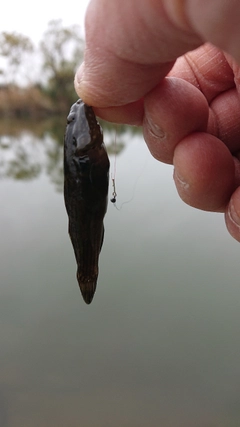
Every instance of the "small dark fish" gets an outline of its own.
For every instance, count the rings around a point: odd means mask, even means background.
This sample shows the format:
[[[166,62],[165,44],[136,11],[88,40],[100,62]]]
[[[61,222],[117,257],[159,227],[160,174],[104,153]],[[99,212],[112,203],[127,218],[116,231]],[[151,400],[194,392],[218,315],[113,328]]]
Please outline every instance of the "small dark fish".
[[[65,204],[69,219],[69,233],[72,243],[78,268],[77,271],[77,278],[83,298],[87,304],[91,304],[96,288],[98,273],[98,261],[104,237],[104,228],[103,221],[107,208],[107,202],[109,178],[109,161],[103,140],[103,136],[101,128],[97,121],[92,108],[79,99],[72,107],[68,116],[64,144],[64,194]]]

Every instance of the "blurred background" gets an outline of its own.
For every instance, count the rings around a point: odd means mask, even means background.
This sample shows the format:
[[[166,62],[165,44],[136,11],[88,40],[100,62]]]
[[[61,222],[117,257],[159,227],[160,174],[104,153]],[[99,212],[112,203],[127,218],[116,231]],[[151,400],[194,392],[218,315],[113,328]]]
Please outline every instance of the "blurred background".
[[[12,4],[8,2],[0,19],[0,116],[30,117],[40,117],[66,113],[69,107],[77,98],[72,83],[77,66],[82,62],[84,45],[84,16],[88,1],[80,1],[72,0],[63,6],[63,3],[56,8],[56,3],[50,3],[44,0],[38,8],[28,0],[24,0],[15,6],[12,14]]]
[[[105,238],[100,258],[100,270],[96,294],[90,307],[83,302],[76,279],[76,264],[67,229],[68,223],[63,198],[63,138],[68,108],[77,99],[72,82],[76,67],[81,63],[84,45],[83,19],[87,1],[70,1],[57,7],[44,1],[37,5],[24,0],[14,5],[6,3],[0,17],[0,264],[0,427],[7,427],[121,427],[240,427],[240,345],[239,334],[240,314],[239,245],[227,233],[222,215],[198,211],[183,204],[176,192],[172,177],[172,166],[161,164],[152,158],[145,145],[140,129],[103,123],[105,141],[111,162],[109,198],[112,194],[111,177],[116,179],[117,205],[109,204],[105,220]]]

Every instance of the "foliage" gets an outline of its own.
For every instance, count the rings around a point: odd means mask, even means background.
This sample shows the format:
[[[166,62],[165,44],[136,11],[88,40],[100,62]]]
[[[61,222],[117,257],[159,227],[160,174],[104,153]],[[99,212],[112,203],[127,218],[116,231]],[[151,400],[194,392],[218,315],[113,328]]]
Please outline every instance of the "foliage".
[[[23,35],[16,33],[1,32],[0,37],[0,55],[8,58],[9,64],[14,65],[20,65],[22,56],[25,52],[33,52],[33,46],[29,38]]]
[[[28,92],[32,90],[35,94],[37,88],[43,99],[38,101],[38,106],[43,105],[47,106],[46,111],[48,114],[50,104],[53,113],[60,112],[66,114],[71,104],[76,101],[77,96],[75,92],[73,82],[76,69],[82,59],[84,43],[80,33],[80,27],[76,25],[69,27],[64,27],[61,20],[54,20],[49,22],[48,27],[44,34],[40,44],[41,64],[39,62],[39,50],[38,50],[37,75],[42,77],[37,77],[33,80],[33,73],[28,69],[29,65],[35,63],[37,52],[29,38],[15,32],[10,33],[6,32],[0,33],[0,75],[2,82],[2,87],[0,84],[0,115],[2,111],[11,111],[11,100],[15,102],[17,98],[12,94],[21,87],[21,94],[23,90]],[[23,89],[23,79],[20,73],[25,70],[25,89]],[[12,97],[8,97],[7,107],[6,109],[5,95],[8,95],[10,89]],[[12,108],[13,114],[16,109],[14,103]],[[2,99],[5,105],[1,105]],[[31,77],[31,83],[29,83]]]
[[[76,100],[76,95],[73,84],[74,75],[77,67],[82,60],[83,52],[83,41],[80,35],[80,30],[78,26],[73,26],[66,28],[62,26],[61,20],[54,20],[49,22],[48,28],[45,34],[40,46],[43,57],[43,65],[48,77],[47,83],[45,87],[45,91],[55,103],[60,111],[68,110],[69,106]]]
[[[16,33],[2,32],[0,35],[0,54],[7,62],[6,72],[1,68],[0,74],[5,76],[5,80],[10,81],[14,84],[15,76],[23,62],[26,55],[33,52],[33,45],[29,38],[23,35]]]

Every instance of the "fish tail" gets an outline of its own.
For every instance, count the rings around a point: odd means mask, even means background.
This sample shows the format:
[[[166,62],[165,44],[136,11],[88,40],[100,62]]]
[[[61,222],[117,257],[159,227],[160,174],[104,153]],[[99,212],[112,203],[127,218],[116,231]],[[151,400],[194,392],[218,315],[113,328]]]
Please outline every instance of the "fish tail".
[[[86,303],[86,304],[90,304],[92,300],[96,290],[97,280],[98,276],[98,272],[90,274],[86,274],[82,269],[83,268],[78,267],[77,272],[77,278],[78,282],[81,292],[83,298]]]

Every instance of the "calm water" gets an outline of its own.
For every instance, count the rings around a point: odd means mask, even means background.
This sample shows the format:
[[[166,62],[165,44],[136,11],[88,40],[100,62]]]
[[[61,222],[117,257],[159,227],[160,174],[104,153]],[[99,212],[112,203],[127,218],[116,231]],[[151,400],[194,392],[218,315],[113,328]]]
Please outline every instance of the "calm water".
[[[67,222],[62,193],[62,138],[46,128],[35,133],[24,128],[8,135],[3,130],[0,139],[0,226],[1,232],[0,257],[0,427],[7,427],[220,427],[240,427],[240,276],[239,271],[240,247],[228,235],[221,215],[200,212],[184,205],[178,198],[172,179],[172,167],[157,163],[150,155],[140,135],[124,133],[117,138],[126,145],[117,157],[116,183],[120,210],[109,204],[105,222],[105,239],[100,260],[100,272],[97,290],[92,304],[88,306],[83,302],[76,280],[76,268],[73,252],[67,232]],[[112,135],[106,132],[107,143],[111,142]]]

